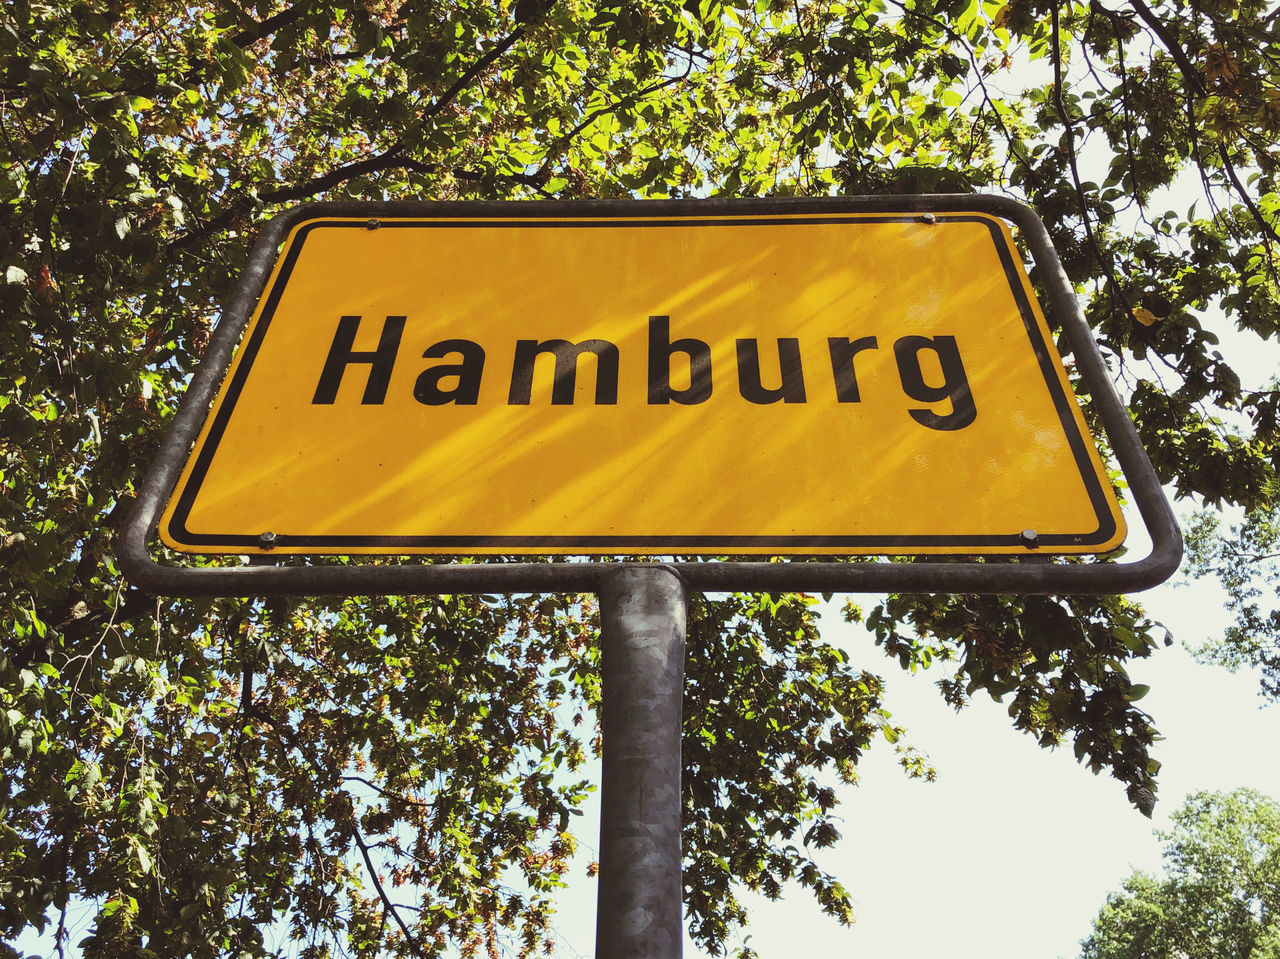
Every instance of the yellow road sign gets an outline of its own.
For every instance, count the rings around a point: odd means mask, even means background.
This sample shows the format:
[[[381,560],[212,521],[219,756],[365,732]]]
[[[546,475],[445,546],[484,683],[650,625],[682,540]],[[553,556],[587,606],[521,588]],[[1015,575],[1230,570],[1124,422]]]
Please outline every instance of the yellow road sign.
[[[304,221],[291,232],[159,526],[163,542],[184,552],[709,554],[974,553],[1105,552],[1124,541],[1123,518],[1006,225],[993,215],[968,214],[793,214],[736,216],[321,218]]]

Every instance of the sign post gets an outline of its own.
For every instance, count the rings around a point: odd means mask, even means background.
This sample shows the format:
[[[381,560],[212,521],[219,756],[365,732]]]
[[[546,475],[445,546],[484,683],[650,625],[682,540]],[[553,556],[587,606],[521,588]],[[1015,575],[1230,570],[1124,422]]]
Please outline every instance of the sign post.
[[[135,585],[161,595],[197,596],[596,592],[601,600],[604,749],[597,956],[607,959],[678,959],[681,951],[680,748],[686,591],[1121,593],[1152,587],[1176,571],[1183,549],[1175,517],[1113,385],[1043,225],[1029,208],[999,197],[945,196],[619,202],[311,204],[267,223],[120,535],[120,566]],[[1057,326],[1152,543],[1150,555],[1132,562],[1083,561],[1121,545],[1126,521],[1054,343]],[[501,562],[333,564],[326,555],[411,554],[502,555]],[[171,551],[235,557],[218,565],[157,562],[150,541],[155,531]],[[504,561],[512,555],[653,556],[651,562]],[[1048,313],[1042,311],[1010,227],[1033,257]]]
[[[681,786],[681,727],[686,627],[686,597],[683,583],[675,572],[658,564],[619,567],[606,581],[600,595],[602,658],[602,760],[600,854],[596,959],[679,959],[682,951]]]

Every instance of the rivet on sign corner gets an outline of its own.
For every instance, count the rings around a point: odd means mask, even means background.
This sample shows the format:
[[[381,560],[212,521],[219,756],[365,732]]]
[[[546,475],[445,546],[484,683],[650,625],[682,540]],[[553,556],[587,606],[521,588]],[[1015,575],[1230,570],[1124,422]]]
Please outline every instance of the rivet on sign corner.
[[[277,539],[277,534],[271,531],[266,531],[259,535],[259,545],[265,550],[272,549],[276,543]]]
[[[380,224],[379,220],[375,218],[369,218],[366,225],[369,230],[375,230],[379,228]]]
[[[931,212],[926,212],[921,215],[921,219],[924,223],[931,224],[935,223],[937,218],[935,214]]]
[[[1019,542],[1026,547],[1030,549],[1036,548],[1038,544],[1038,534],[1036,530],[1028,528],[1023,530],[1019,535]]]

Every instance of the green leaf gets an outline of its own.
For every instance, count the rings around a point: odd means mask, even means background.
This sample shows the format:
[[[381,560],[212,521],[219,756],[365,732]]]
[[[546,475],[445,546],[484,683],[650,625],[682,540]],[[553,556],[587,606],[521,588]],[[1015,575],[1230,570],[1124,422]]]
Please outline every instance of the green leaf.
[[[1131,702],[1137,701],[1142,699],[1150,692],[1151,688],[1149,685],[1141,684],[1133,684],[1126,695],[1126,699]]]

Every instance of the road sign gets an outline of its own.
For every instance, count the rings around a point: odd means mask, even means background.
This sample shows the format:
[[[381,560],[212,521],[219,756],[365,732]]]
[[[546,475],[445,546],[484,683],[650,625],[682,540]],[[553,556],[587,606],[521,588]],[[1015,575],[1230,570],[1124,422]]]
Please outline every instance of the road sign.
[[[317,217],[298,223],[289,236],[160,526],[163,542],[178,551],[349,553],[945,553],[1106,552],[1124,540],[1123,519],[1004,220],[983,212],[648,216],[635,216]]]
[[[206,351],[118,534],[120,567],[135,585],[161,595],[236,596],[543,591],[600,592],[623,566],[608,562],[334,562],[318,552],[651,552],[692,591],[1127,593],[1162,583],[1180,563],[1182,544],[1177,522],[1089,331],[1043,222],[1025,205],[996,196],[924,195],[757,200],[323,203],[286,210],[263,225]],[[1152,544],[1138,560],[1031,562],[1057,552],[1106,549],[1121,538],[1122,522],[1004,224],[1033,263],[1051,315]],[[511,527],[517,497],[553,510],[573,493],[584,517],[602,517],[596,498],[610,502],[614,527],[550,532]],[[388,247],[373,255],[312,242],[318,237],[385,238],[436,235],[427,257]],[[480,532],[421,522],[460,514],[458,497],[486,484],[489,508],[468,515],[491,525]],[[917,556],[910,562],[821,562],[820,552],[978,553],[983,559]],[[154,556],[150,542],[158,528],[171,546],[225,555],[215,564]],[[727,239],[720,263],[683,238],[704,227]],[[419,471],[384,488],[368,478],[385,475],[387,449]],[[287,525],[303,502],[328,504],[317,530]],[[476,245],[497,229],[525,244],[518,253]],[[372,503],[393,528],[350,529],[351,517],[369,517]],[[669,411],[677,428],[666,438],[640,429]],[[281,423],[323,428],[300,447]],[[464,432],[488,444],[488,459],[457,443]],[[792,555],[789,563],[731,558],[745,552]],[[299,472],[300,453],[310,451],[330,465]],[[603,242],[616,236],[650,237],[622,251]],[[813,283],[785,285],[785,270],[810,271]],[[492,315],[503,312],[530,325],[498,328]],[[811,250],[796,251],[803,233],[820,236]],[[954,439],[985,439],[971,456]],[[582,450],[625,452],[618,463]],[[546,282],[559,283],[559,302],[541,292]],[[470,415],[477,429],[445,430]],[[567,465],[545,451],[560,441]],[[328,286],[307,293],[302,276]],[[688,261],[708,268],[690,280]],[[675,529],[667,512],[694,524]]]

